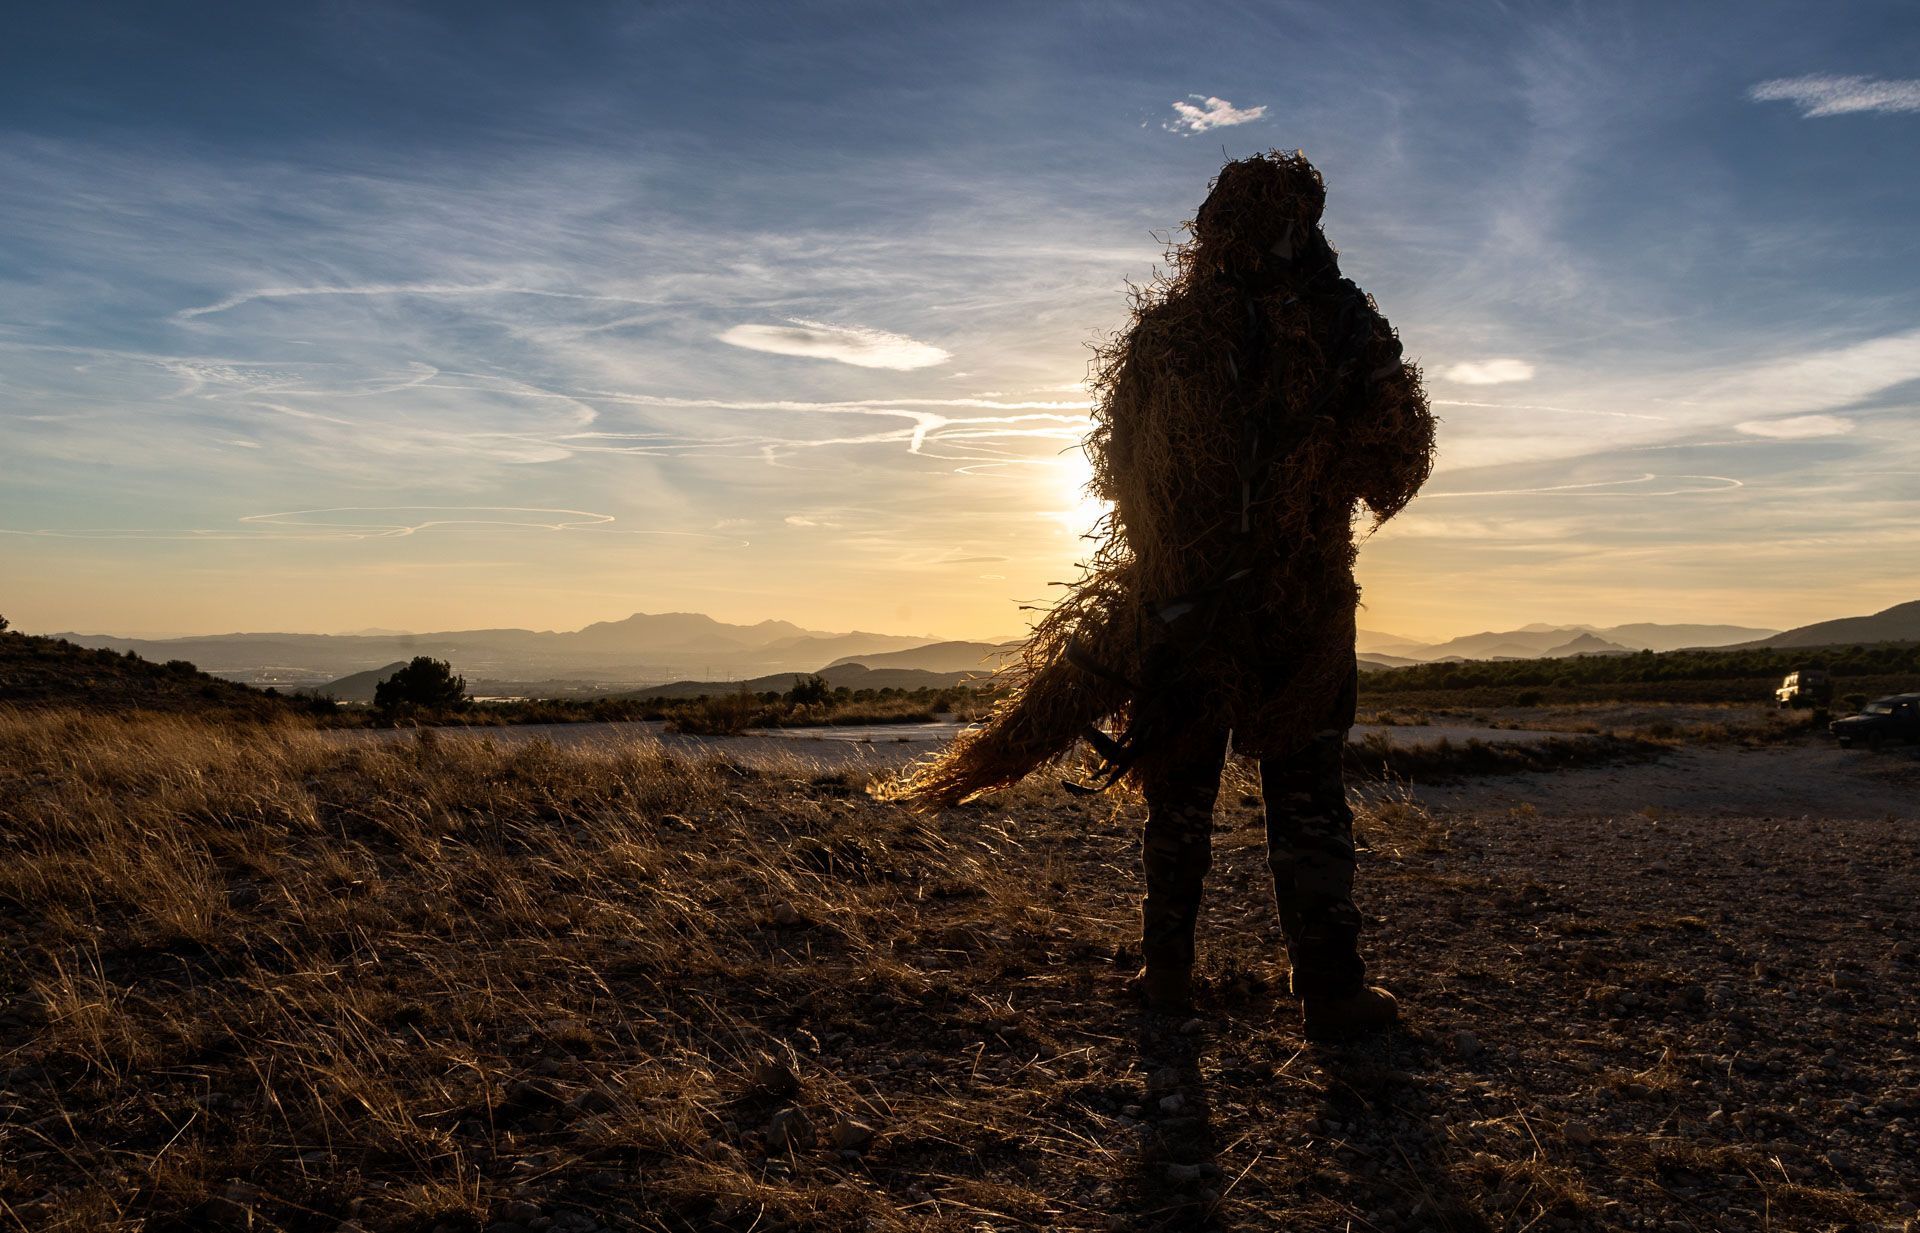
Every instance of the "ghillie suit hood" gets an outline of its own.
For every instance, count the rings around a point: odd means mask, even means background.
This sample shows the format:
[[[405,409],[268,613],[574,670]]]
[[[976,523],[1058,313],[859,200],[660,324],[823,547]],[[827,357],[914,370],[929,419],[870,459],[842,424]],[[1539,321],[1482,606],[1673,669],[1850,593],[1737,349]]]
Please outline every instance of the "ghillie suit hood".
[[[1132,326],[1097,354],[1093,372],[1092,491],[1112,504],[1082,578],[1037,622],[1016,673],[1016,688],[987,721],[895,785],[894,795],[923,804],[950,804],[1015,782],[1087,741],[1103,761],[1103,782],[1151,771],[1171,726],[1230,725],[1239,752],[1262,757],[1289,752],[1309,737],[1354,672],[1354,512],[1363,501],[1378,525],[1407,504],[1430,472],[1434,429],[1419,375],[1371,299],[1341,273],[1319,225],[1326,195],[1320,174],[1301,154],[1276,152],[1226,164],[1190,227],[1191,239],[1171,252],[1171,272],[1134,296]]]

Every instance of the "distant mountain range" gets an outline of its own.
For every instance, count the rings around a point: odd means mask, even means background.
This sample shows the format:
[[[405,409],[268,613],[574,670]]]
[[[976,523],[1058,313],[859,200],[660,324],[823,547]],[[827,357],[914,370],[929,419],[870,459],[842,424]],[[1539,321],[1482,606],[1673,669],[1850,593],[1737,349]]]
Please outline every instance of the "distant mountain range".
[[[1777,631],[1731,625],[1637,623],[1606,627],[1538,623],[1507,631],[1490,631],[1459,637],[1431,645],[1395,635],[1361,630],[1356,641],[1361,660],[1379,667],[1397,667],[1415,663],[1454,660],[1492,660],[1623,654],[1646,650],[1660,651],[1727,646],[1778,636]]]
[[[55,635],[82,646],[134,652],[152,663],[181,659],[226,680],[330,692],[343,700],[371,696],[372,685],[418,654],[449,661],[477,695],[559,696],[673,690],[708,693],[717,685],[765,690],[790,687],[792,674],[820,672],[837,686],[861,679],[861,688],[939,686],[986,674],[1018,654],[1019,641],[952,641],[896,634],[813,631],[779,619],[735,626],[698,613],[638,614],[569,632],[497,629],[412,634],[384,632],[336,635],[242,633],[158,640],[75,634]],[[1362,663],[1379,668],[1462,659],[1525,659],[1719,647],[1793,647],[1920,639],[1920,600],[1868,616],[1823,622],[1782,632],[1734,625],[1636,623],[1611,626],[1533,624],[1510,630],[1481,632],[1433,644],[1377,631],[1360,630],[1357,645]]]
[[[316,687],[421,655],[447,660],[472,683],[539,682],[596,691],[640,687],[697,676],[714,681],[792,671],[808,672],[853,655],[878,654],[928,645],[934,638],[863,632],[822,632],[775,620],[736,626],[696,613],[641,614],[561,632],[509,628],[423,633],[375,633],[348,635],[241,633],[168,639],[142,639],[71,633],[55,635],[82,646],[127,651],[157,663],[182,658],[215,675],[259,686]]]

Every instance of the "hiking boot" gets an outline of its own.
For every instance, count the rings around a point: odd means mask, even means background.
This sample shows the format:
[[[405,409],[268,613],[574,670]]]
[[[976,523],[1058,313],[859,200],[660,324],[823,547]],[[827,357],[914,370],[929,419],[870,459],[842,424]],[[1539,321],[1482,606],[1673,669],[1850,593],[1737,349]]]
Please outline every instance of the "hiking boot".
[[[1383,988],[1369,987],[1347,996],[1307,996],[1302,999],[1305,1036],[1315,1042],[1335,1042],[1389,1029],[1398,1022],[1397,1001]]]
[[[1191,1009],[1191,968],[1187,966],[1149,964],[1140,971],[1135,983],[1148,1010],[1156,1013],[1169,1014],[1183,1013]]]

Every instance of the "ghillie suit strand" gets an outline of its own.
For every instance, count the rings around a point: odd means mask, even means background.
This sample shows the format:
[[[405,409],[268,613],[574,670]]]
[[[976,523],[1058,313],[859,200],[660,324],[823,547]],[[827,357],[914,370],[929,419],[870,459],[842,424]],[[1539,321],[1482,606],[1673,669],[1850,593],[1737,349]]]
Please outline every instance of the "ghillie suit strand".
[[[1097,354],[1093,372],[1092,491],[1113,504],[1082,577],[1037,623],[1015,673],[1016,688],[986,722],[894,786],[893,795],[924,805],[951,804],[1014,783],[1087,740],[1102,760],[1100,785],[1150,769],[1172,727],[1204,723],[1229,724],[1237,751],[1256,758],[1286,753],[1309,737],[1354,672],[1354,511],[1364,501],[1378,526],[1409,502],[1431,470],[1434,426],[1418,374],[1370,297],[1343,276],[1319,226],[1325,195],[1321,176],[1302,154],[1275,152],[1226,164],[1172,260],[1172,272],[1134,296],[1132,327]]]

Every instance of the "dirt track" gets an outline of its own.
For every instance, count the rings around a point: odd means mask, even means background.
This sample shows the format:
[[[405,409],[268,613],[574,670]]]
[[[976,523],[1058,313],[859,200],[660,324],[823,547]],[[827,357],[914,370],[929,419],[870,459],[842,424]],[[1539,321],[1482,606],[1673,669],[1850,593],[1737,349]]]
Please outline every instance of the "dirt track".
[[[1789,744],[1754,746],[1725,745],[1680,749],[1650,764],[1577,768],[1548,773],[1486,777],[1455,784],[1420,785],[1414,792],[1422,802],[1436,809],[1501,811],[1529,807],[1552,814],[1601,817],[1662,812],[1763,819],[1800,818],[1920,818],[1920,752],[1906,747],[1882,751],[1838,750],[1829,739],[1816,737]]]
[[[635,743],[657,743],[672,751],[693,754],[715,754],[750,766],[798,762],[818,771],[867,770],[896,767],[926,756],[966,727],[955,722],[756,730],[731,736],[700,736],[671,732],[661,722],[552,723],[433,729],[439,739],[462,740],[489,739],[507,747],[542,739],[562,748],[617,748]],[[1351,739],[1358,743],[1375,734],[1400,748],[1448,741],[1458,744],[1476,740],[1498,745],[1531,745],[1567,735],[1562,732],[1465,724],[1429,725],[1361,725],[1352,730]],[[344,740],[411,739],[418,729],[338,729],[332,737]]]

